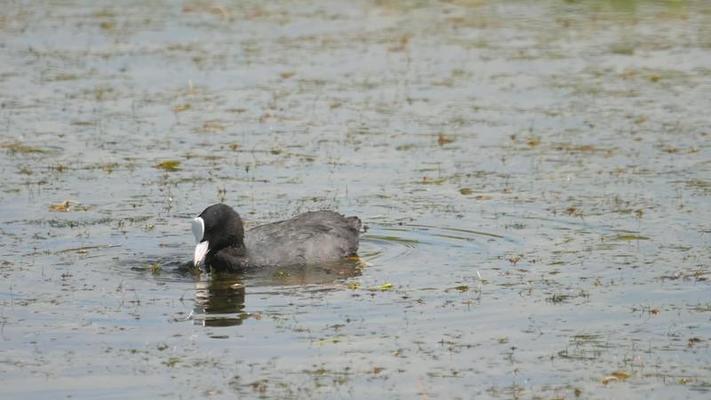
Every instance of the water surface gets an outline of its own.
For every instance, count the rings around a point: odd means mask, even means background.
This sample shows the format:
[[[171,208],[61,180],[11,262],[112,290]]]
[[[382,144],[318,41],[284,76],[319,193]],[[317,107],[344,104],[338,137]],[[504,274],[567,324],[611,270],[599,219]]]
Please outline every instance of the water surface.
[[[0,395],[4,398],[406,398],[708,398],[711,387],[711,199],[710,99],[711,9],[706,1],[635,1],[269,2],[90,2],[70,0],[43,6],[12,0],[0,10],[0,327]],[[300,268],[274,268],[247,275],[204,276],[184,267],[193,252],[189,220],[216,200],[234,205],[250,226],[325,207],[360,216],[370,229],[363,237],[359,260]]]

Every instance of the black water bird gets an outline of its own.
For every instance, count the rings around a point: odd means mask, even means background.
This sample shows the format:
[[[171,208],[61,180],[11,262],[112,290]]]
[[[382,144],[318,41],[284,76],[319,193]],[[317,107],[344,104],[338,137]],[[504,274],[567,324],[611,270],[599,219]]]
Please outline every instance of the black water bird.
[[[238,272],[248,268],[264,266],[280,266],[329,262],[357,255],[359,236],[363,228],[361,220],[356,216],[347,217],[332,211],[317,211],[304,213],[290,219],[258,226],[245,232],[241,218],[237,212],[228,205],[218,203],[208,207],[192,221],[192,229],[196,242],[193,262],[196,267],[208,266],[214,271]]]

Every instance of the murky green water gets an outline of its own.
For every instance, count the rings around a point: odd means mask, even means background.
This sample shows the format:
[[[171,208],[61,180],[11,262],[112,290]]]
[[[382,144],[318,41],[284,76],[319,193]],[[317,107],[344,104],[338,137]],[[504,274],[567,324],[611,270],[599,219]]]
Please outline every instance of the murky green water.
[[[708,398],[711,391],[711,7],[706,1],[470,1],[440,2],[104,2],[60,1],[45,6],[19,1],[5,2],[0,13],[0,314],[0,398],[424,398]],[[193,254],[189,218],[220,199],[237,208],[251,226],[326,207],[361,217],[370,229],[361,242],[361,260],[306,268],[274,269],[247,276],[200,277],[181,267]]]

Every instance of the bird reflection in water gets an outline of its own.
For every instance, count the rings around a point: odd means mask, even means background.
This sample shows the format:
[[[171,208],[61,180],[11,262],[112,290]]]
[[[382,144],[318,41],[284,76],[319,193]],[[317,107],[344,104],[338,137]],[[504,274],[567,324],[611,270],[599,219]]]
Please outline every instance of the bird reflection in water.
[[[360,276],[366,262],[356,256],[336,262],[313,265],[299,265],[283,267],[266,267],[237,274],[214,273],[207,275],[202,275],[196,283],[195,296],[195,307],[192,314],[192,319],[196,324],[206,326],[234,326],[241,325],[247,318],[257,318],[258,314],[250,313],[245,310],[245,303],[247,286],[256,287],[294,286],[309,285],[330,285],[351,277]]]

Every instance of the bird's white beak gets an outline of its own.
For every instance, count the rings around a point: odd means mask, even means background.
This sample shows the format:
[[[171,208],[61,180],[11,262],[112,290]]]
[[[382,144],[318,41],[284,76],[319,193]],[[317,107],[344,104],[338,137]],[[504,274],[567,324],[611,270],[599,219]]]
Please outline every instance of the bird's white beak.
[[[209,241],[204,241],[197,244],[195,248],[194,257],[194,263],[195,267],[199,267],[205,263],[205,258],[208,252],[209,248]]]

